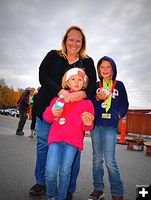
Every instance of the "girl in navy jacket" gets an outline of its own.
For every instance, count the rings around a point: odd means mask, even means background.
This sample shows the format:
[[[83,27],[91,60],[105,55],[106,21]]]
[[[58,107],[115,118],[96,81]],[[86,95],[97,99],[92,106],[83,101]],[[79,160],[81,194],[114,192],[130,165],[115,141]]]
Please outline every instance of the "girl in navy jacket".
[[[120,81],[116,81],[117,70],[116,65],[113,59],[109,57],[105,56],[99,60],[97,66],[98,75],[100,80],[96,83],[97,87],[96,94],[92,99],[95,111],[95,127],[91,134],[92,145],[93,153],[93,172],[92,170],[93,177],[93,181],[94,191],[90,194],[89,199],[102,199],[104,196],[104,184],[103,180],[104,172],[103,162],[105,161],[105,164],[107,168],[111,191],[112,199],[117,200],[123,200],[124,190],[116,160],[115,152],[116,144],[116,139],[118,123],[120,119],[125,116],[128,110],[128,104],[129,106],[126,90],[124,84]]]

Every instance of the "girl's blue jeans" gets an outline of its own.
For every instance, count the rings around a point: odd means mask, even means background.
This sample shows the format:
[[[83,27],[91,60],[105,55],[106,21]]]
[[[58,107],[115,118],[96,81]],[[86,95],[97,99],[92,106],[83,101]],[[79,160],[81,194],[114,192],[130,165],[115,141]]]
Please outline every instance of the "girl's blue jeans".
[[[64,200],[66,197],[70,180],[72,166],[77,150],[77,148],[68,144],[64,142],[59,142],[55,143],[51,143],[49,146],[47,157],[46,166],[46,173],[45,171],[46,183],[47,193],[48,197],[54,197],[55,200]],[[58,185],[57,183],[58,181]]]
[[[51,125],[51,124],[47,122],[43,119],[42,120],[38,117],[36,117],[36,133],[37,139],[36,156],[36,160],[35,173],[36,183],[38,184],[45,185],[45,169],[47,156],[48,148],[48,135]],[[79,173],[80,167],[80,163],[81,153],[78,151],[76,154],[72,168],[70,183],[69,185],[68,192],[70,192],[74,193],[76,189],[76,183],[77,177]]]
[[[108,175],[110,184],[111,194],[114,196],[122,196],[124,192],[123,184],[121,180],[119,170],[117,164],[115,153],[116,147],[116,141],[117,129],[113,127],[112,127],[95,126],[95,130],[91,131],[91,135],[93,154],[93,181],[94,189],[99,189],[103,191],[104,187],[104,183],[103,179],[104,173],[104,169],[103,165],[104,161],[108,172]]]

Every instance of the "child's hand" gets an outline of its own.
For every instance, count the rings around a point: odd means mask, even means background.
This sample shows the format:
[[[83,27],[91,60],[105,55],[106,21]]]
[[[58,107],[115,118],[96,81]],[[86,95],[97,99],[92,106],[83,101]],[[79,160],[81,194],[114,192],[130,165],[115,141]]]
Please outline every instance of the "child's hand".
[[[59,109],[54,108],[54,105],[51,110],[54,116],[57,117],[61,116],[62,112],[63,112],[63,108]]]
[[[91,126],[94,120],[94,117],[91,113],[87,112],[83,112],[81,116],[83,122],[85,126]]]
[[[109,93],[106,93],[103,89],[102,87],[102,89],[98,88],[96,92],[96,99],[98,100],[102,100],[107,99],[107,98],[109,95]]]

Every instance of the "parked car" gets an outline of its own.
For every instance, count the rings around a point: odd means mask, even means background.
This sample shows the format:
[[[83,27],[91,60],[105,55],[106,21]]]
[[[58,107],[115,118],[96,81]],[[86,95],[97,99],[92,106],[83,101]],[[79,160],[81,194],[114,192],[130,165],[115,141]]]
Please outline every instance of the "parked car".
[[[5,115],[5,109],[1,109],[0,112],[0,114]]]
[[[16,117],[19,117],[19,112],[17,108],[8,108],[2,111],[4,112],[1,114],[5,115],[8,115]]]
[[[18,109],[10,109],[10,115],[15,117],[19,117],[19,113]]]
[[[0,109],[0,114],[4,115],[3,114],[4,110],[2,109]]]

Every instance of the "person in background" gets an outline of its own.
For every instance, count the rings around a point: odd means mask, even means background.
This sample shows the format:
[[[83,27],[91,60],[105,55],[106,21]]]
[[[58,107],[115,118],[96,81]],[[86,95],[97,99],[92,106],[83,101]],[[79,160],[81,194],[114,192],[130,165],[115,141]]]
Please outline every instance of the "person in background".
[[[37,94],[36,92],[33,97],[32,97],[30,101],[30,105],[32,110],[31,111],[31,123],[30,127],[31,133],[29,136],[29,138],[33,138],[33,137],[35,133],[36,118],[36,108],[35,104],[37,96]],[[37,90],[37,92],[39,91],[40,87],[38,87]]]
[[[35,176],[36,180],[36,184],[32,186],[30,190],[30,194],[36,196],[44,194],[46,190],[45,181],[45,168],[48,149],[48,144],[47,140],[49,131],[50,129],[51,123],[47,122],[43,119],[43,113],[50,102],[54,97],[58,96],[63,95],[66,103],[78,101],[84,98],[90,98],[94,95],[95,91],[96,76],[96,72],[93,59],[86,54],[86,39],[85,35],[83,31],[80,27],[76,26],[70,26],[67,30],[63,38],[61,48],[60,50],[51,50],[46,56],[43,60],[40,66],[39,71],[39,79],[41,86],[37,96],[36,107],[36,134],[37,138],[36,157]],[[70,92],[62,88],[61,84],[64,73],[68,70],[74,67],[82,67],[84,66],[86,74],[89,78],[89,82],[87,88],[83,91],[74,92],[70,93]],[[66,200],[71,200],[76,189],[76,181],[80,168],[80,159],[81,155],[79,151],[78,151],[75,156],[72,168],[70,182],[67,195]]]
[[[78,101],[74,102],[65,103],[64,107],[59,109],[54,106],[57,99],[57,97],[51,101],[50,106],[47,107],[43,115],[44,119],[49,122],[52,123],[49,134],[48,139],[49,148],[48,151],[46,165],[46,174],[45,172],[46,180],[46,187],[47,191],[48,199],[63,200],[66,198],[67,193],[70,180],[70,175],[75,156],[78,151],[82,151],[83,149],[84,132],[93,129],[94,111],[93,105],[91,101],[87,99],[82,99]],[[70,93],[80,91],[87,87],[88,79],[83,69],[77,68],[72,68],[67,71],[63,77],[62,86],[70,92]],[[56,183],[58,179],[58,184]],[[56,176],[59,175],[59,177]]]
[[[93,182],[94,190],[89,196],[88,200],[99,200],[104,198],[104,183],[103,179],[104,173],[104,165],[103,167],[104,160],[107,169],[110,185],[111,194],[113,200],[123,200],[124,191],[123,184],[121,179],[119,170],[117,164],[115,150],[116,152],[116,140],[118,123],[121,118],[125,116],[128,110],[129,102],[128,104],[128,99],[126,91],[124,84],[120,81],[116,81],[117,70],[116,65],[113,59],[107,56],[103,56],[98,62],[97,67],[98,74],[100,81],[96,82],[97,87],[96,94],[92,99],[95,111],[95,128],[91,131],[91,135],[93,155]]]
[[[29,96],[32,90],[32,89],[33,88],[30,87],[26,88],[24,92],[20,98],[18,102],[19,118],[19,120],[18,127],[16,131],[16,135],[22,136],[23,135],[24,135],[23,129],[25,124],[28,117],[28,115],[27,115],[30,105],[29,100]]]

